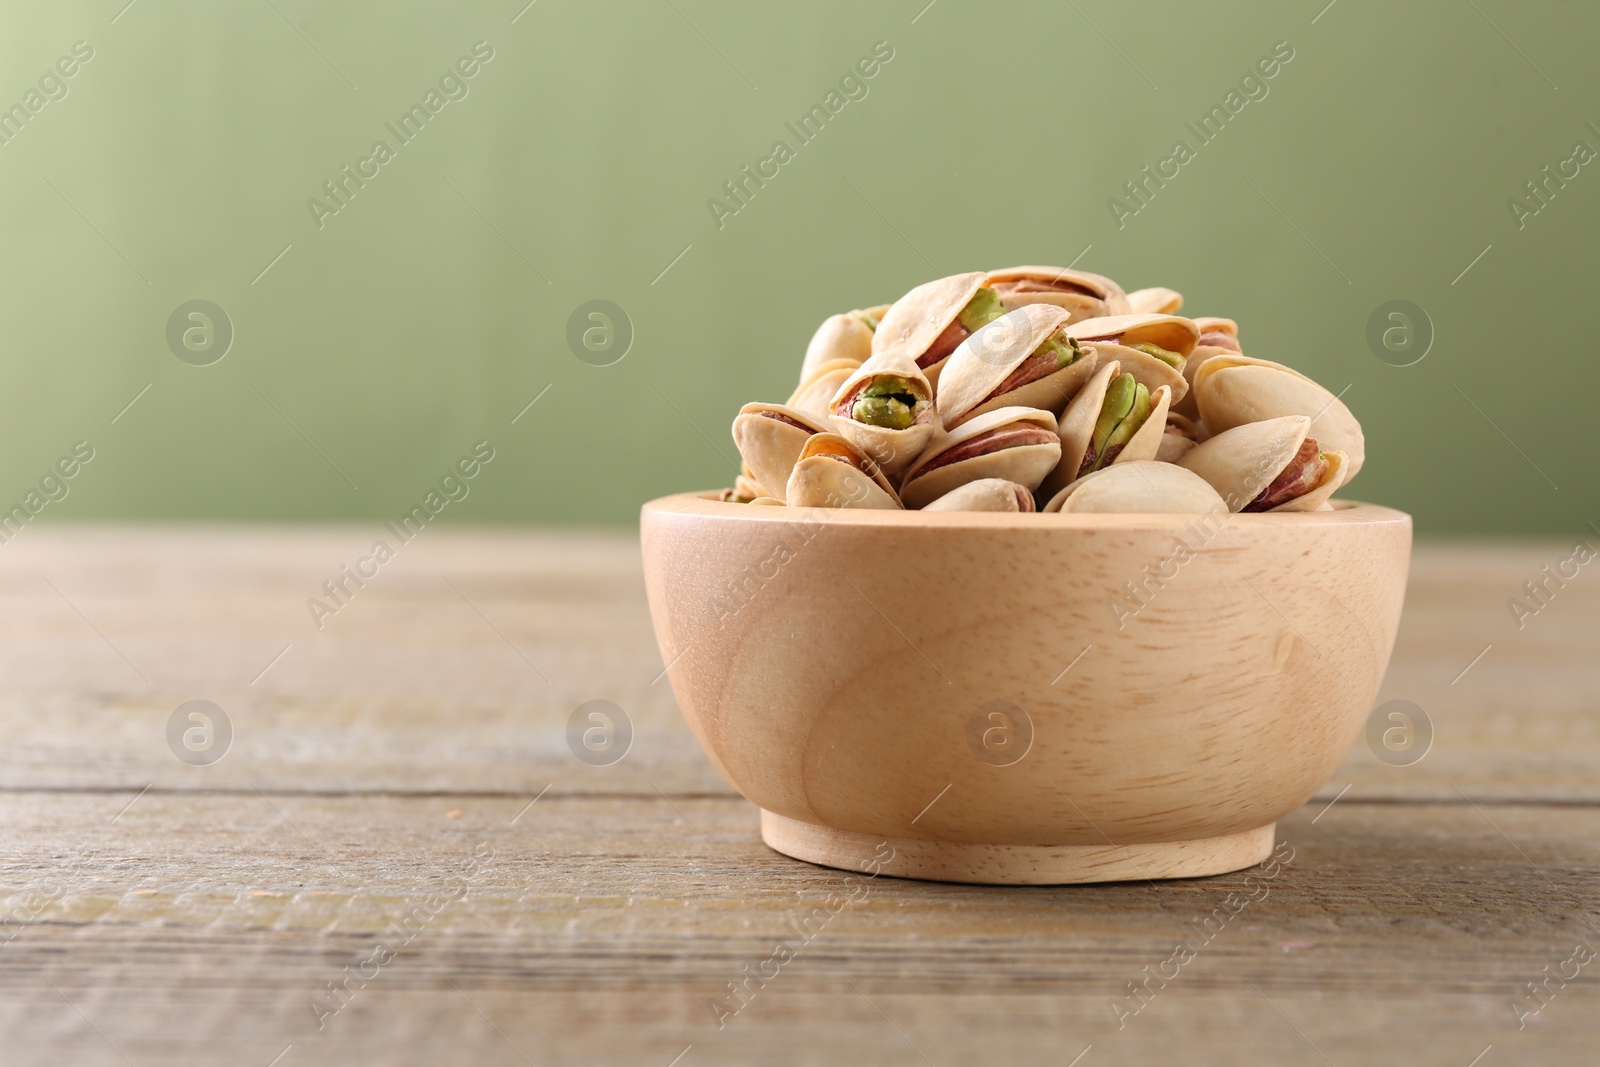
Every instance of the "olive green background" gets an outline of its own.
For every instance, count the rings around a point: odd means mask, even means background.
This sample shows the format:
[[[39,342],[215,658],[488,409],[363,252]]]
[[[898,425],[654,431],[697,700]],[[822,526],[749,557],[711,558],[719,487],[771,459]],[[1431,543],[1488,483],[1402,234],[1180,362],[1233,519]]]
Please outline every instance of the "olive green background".
[[[78,39],[96,54],[0,152],[0,441],[0,506],[19,500],[76,440],[90,441],[96,457],[38,518],[387,519],[407,510],[480,438],[497,453],[445,520],[631,524],[649,496],[730,483],[735,455],[727,429],[741,401],[787,397],[811,330],[827,313],[889,300],[928,277],[964,270],[1074,261],[1134,288],[1163,283],[1186,293],[1188,313],[1237,317],[1248,352],[1293,364],[1339,392],[1367,428],[1369,462],[1350,494],[1411,510],[1422,533],[1533,532],[1587,537],[1600,516],[1591,410],[1600,381],[1592,329],[1600,165],[1586,165],[1520,231],[1506,202],[1600,126],[1599,14],[1579,2],[1300,3],[982,5],[961,0],[776,5],[692,0],[349,3],[111,1],[0,6],[0,107],[19,100]],[[188,366],[167,348],[167,318],[192,298],[221,305],[236,331],[230,352],[213,366]],[[1424,307],[1437,334],[1425,359],[1405,368],[1379,361],[1365,337],[1373,310],[1398,298]],[[621,306],[635,334],[625,358],[607,367],[581,362],[566,341],[569,316],[595,298]],[[495,57],[403,148],[385,129],[481,39]],[[1281,40],[1295,56],[1208,146],[1186,130]],[[808,145],[785,130],[881,40],[894,56]],[[306,202],[383,137],[396,156],[319,230]],[[1197,155],[1120,229],[1106,202],[1183,137]],[[719,229],[706,202],[782,138],[796,156]]]

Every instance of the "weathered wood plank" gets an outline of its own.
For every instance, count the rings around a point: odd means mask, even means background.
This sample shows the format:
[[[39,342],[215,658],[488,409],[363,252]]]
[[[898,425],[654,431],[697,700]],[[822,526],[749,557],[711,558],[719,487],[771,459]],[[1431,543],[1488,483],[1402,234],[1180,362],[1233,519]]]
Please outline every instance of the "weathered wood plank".
[[[635,540],[625,535],[433,531],[405,546],[318,631],[304,603],[388,531],[374,529],[63,527],[29,530],[0,552],[0,582],[9,610],[0,617],[0,725],[8,739],[0,786],[122,787],[535,792],[551,782],[562,791],[727,793],[681,723],[649,628]],[[1414,767],[1387,767],[1361,742],[1322,796],[1352,784],[1351,797],[1459,799],[1458,787],[1476,798],[1600,799],[1600,584],[1585,566],[1519,628],[1507,602],[1572,553],[1570,544],[1419,546],[1397,649],[1381,697],[1414,700],[1434,721],[1434,749]],[[215,701],[229,713],[237,734],[227,758],[209,767],[184,766],[166,748],[164,725],[175,706],[196,696]],[[628,713],[635,729],[634,749],[620,763],[600,769],[579,763],[568,750],[564,727],[575,706],[589,699],[612,700]]]
[[[1526,983],[1561,967],[1579,941],[1600,948],[1600,809],[1573,807],[1337,803],[1325,813],[1309,808],[1283,823],[1280,840],[1294,852],[1280,868],[1200,880],[1065,888],[993,888],[913,883],[824,870],[783,858],[759,845],[752,809],[740,799],[598,799],[548,794],[531,808],[509,799],[145,795],[119,817],[120,797],[18,793],[0,797],[6,860],[0,871],[0,1025],[22,1063],[122,1063],[107,1042],[133,1063],[265,1063],[291,1043],[292,1062],[518,1063],[510,1041],[534,1063],[666,1063],[692,1043],[692,1063],[750,1062],[761,1054],[800,1064],[857,1060],[956,1062],[1064,1063],[1092,1043],[1094,1062],[1280,1063],[1333,1061],[1464,1065],[1490,1043],[1510,1062],[1587,1063],[1600,1028],[1590,967],[1519,1030],[1511,1005]],[[727,984],[777,972],[735,1001]],[[398,951],[359,976],[381,942]],[[327,991],[356,967],[343,1004]],[[1193,960],[1171,963],[1179,940],[1193,948]],[[1142,1004],[1126,987],[1145,980],[1154,969]],[[794,958],[768,964],[782,942]]]

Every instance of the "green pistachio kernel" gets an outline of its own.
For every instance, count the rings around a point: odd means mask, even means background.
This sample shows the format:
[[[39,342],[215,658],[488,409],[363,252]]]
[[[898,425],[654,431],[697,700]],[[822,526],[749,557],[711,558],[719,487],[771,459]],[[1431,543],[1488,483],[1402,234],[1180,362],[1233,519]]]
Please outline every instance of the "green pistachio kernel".
[[[856,318],[864,324],[871,332],[875,332],[880,322],[879,318],[865,311],[860,311],[855,313]]]
[[[1148,390],[1143,384],[1136,384],[1133,402],[1129,411],[1112,432],[1108,438],[1103,452],[1119,448],[1127,443],[1149,417],[1152,407]]]
[[[855,401],[851,410],[852,417],[859,422],[891,429],[906,429],[913,424],[919,402],[919,387],[901,376],[884,375],[870,381]]]
[[[852,410],[852,417],[860,423],[892,429],[907,429],[912,425],[914,416],[912,406],[906,402],[912,399],[908,396],[903,398],[894,396],[877,396],[864,394],[855,401]]]
[[[1127,347],[1143,352],[1161,361],[1176,370],[1182,371],[1187,357],[1149,342],[1140,342],[1127,345]]]
[[[1147,387],[1135,381],[1131,374],[1121,374],[1109,385],[1080,474],[1101,469],[1117,455],[1150,416],[1152,408]]]
[[[1091,439],[1095,454],[1103,453],[1111,436],[1118,426],[1133,410],[1139,385],[1130,373],[1122,373],[1109,383]]]
[[[1084,354],[1075,338],[1066,337],[1063,331],[1058,331],[1044,341],[1036,351],[1036,355],[1053,357],[1057,368],[1064,368],[1082,358]]]
[[[872,380],[863,391],[863,396],[874,397],[901,397],[907,405],[915,404],[917,389],[910,380],[896,376],[886,375]]]
[[[990,288],[984,287],[979,289],[960,313],[959,320],[964,328],[971,333],[1006,314],[1006,309],[998,294]]]

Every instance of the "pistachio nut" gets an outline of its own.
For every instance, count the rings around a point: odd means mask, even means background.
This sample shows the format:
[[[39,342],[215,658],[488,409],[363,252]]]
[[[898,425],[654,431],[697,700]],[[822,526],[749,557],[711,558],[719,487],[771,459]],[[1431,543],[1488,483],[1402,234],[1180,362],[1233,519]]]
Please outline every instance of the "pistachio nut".
[[[1246,424],[1289,415],[1303,415],[1312,419],[1307,434],[1318,441],[1323,452],[1343,451],[1348,464],[1342,480],[1345,485],[1359,472],[1364,461],[1364,438],[1358,421],[1337,396],[1308,377],[1284,365],[1228,352],[1209,358],[1195,376],[1196,406],[1207,428],[1214,434]]]
[[[786,406],[820,419],[828,418],[831,400],[845,380],[858,370],[860,365],[847,360],[831,360],[822,364],[795,391],[786,402]]]
[[[920,508],[960,486],[983,478],[1003,478],[1034,490],[1059,461],[1061,446],[1055,417],[1050,411],[1018,407],[1000,408],[977,416],[951,431],[941,432],[905,472],[900,491],[907,508]]]
[[[812,435],[829,431],[828,425],[803,411],[783,405],[759,403],[743,405],[732,426],[733,437],[754,488],[764,489],[749,496],[770,496],[782,501],[789,476],[806,442]]]
[[[1058,465],[1044,481],[1041,492],[1051,495],[1075,479],[1114,463],[1155,459],[1164,432],[1171,393],[1168,385],[1159,385],[1153,392],[1114,360],[1100,367],[1068,405],[1058,426],[1062,449]]]
[[[912,358],[935,387],[944,361],[966,337],[1004,313],[1005,309],[993,290],[985,287],[983,272],[970,272],[935,280],[913,288],[888,308],[873,334],[872,351],[874,355],[886,352],[897,352]]]
[[[982,478],[957,487],[924,506],[922,511],[965,511],[1032,512],[1036,509],[1033,493],[1027,486],[1001,478]]]
[[[1169,410],[1167,420],[1155,458],[1159,461],[1175,463],[1198,443],[1202,430],[1188,417]]]
[[[944,429],[951,430],[972,417],[1003,407],[1030,407],[1059,412],[1093,372],[1094,362],[1087,350],[1062,331],[1070,315],[1064,308],[1051,304],[1026,304],[983,327],[964,341],[950,356],[940,377],[937,402]]]
[[[1067,329],[1068,334],[1083,342],[1109,342],[1140,351],[1179,371],[1197,343],[1199,332],[1194,320],[1171,314],[1133,314],[1093,319],[1071,324]]]
[[[1008,312],[1027,305],[1046,304],[1060,307],[1069,312],[1071,321],[1129,313],[1128,297],[1120,286],[1110,278],[1089,272],[1049,266],[1019,266],[989,273],[985,284],[996,291]]]
[[[929,443],[937,426],[932,387],[911,358],[895,353],[883,353],[873,358],[844,381],[830,402],[829,417],[836,431],[868,455],[889,478],[901,473]]]
[[[841,435],[830,433],[817,433],[807,440],[786,484],[785,499],[790,506],[807,507],[897,510],[903,507],[899,497],[873,461]]]
[[[1055,494],[1041,511],[1072,514],[1113,513],[1182,514],[1226,512],[1224,502],[1205,480],[1180,466],[1153,461],[1136,461],[1104,468],[1071,483]]]
[[[846,361],[858,366],[870,357],[874,326],[858,312],[830,315],[818,328],[807,345],[799,380],[803,384],[823,364],[835,360]]]
[[[1183,295],[1175,290],[1162,287],[1153,287],[1134,291],[1127,294],[1131,314],[1176,314],[1183,305]]]
[[[1241,354],[1238,325],[1235,320],[1219,317],[1196,317],[1194,321],[1200,332],[1196,345],[1219,348]]]
[[[1190,388],[1174,405],[1176,411],[1192,418],[1198,418],[1199,414],[1192,387],[1200,367],[1212,357],[1230,353],[1239,354],[1241,350],[1238,338],[1238,326],[1234,320],[1216,317],[1196,317],[1194,321],[1200,332],[1195,348],[1182,366],[1182,372]]]

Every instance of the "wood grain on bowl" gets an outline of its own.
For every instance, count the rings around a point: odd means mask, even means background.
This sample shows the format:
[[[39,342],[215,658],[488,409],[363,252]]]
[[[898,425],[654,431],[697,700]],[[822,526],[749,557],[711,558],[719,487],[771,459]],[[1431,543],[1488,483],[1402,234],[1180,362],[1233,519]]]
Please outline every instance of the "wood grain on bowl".
[[[861,870],[863,847],[878,845],[884,873],[955,881],[1047,883],[1211,874],[1250,866],[1271,853],[1273,823],[1305,802],[1341,761],[1366,720],[1392,650],[1404,593],[1412,534],[1409,516],[1375,505],[1349,504],[1327,512],[1279,515],[1031,515],[750,508],[684,494],[646,504],[642,519],[643,557],[652,618],[675,693],[696,739],[728,782],[763,810],[763,838],[777,850],[819,863]]]

